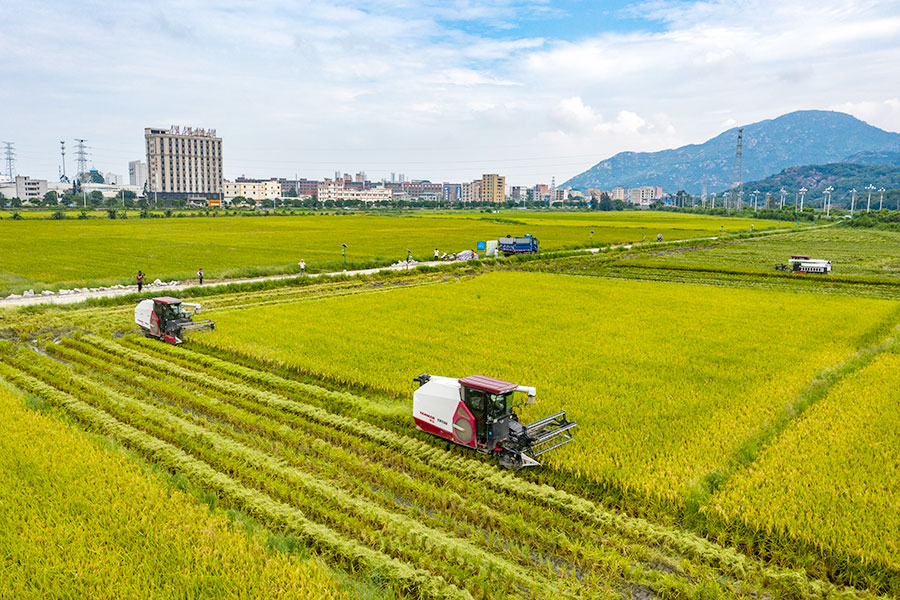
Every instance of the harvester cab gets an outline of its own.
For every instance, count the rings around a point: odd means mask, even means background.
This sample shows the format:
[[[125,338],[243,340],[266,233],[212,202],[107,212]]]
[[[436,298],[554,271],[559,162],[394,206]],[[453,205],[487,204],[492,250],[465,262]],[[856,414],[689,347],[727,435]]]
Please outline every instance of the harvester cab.
[[[183,333],[187,331],[208,330],[215,330],[215,323],[210,319],[194,320],[194,316],[201,313],[201,306],[196,303],[188,303],[176,298],[168,297],[159,297],[141,300],[135,308],[135,321],[141,328],[145,336],[156,338],[172,344],[181,344]]]
[[[572,431],[578,423],[567,421],[565,410],[523,426],[514,410],[519,406],[535,403],[536,388],[479,375],[474,375],[461,379],[421,374],[414,379],[420,386],[414,393],[413,414],[417,429],[482,453],[496,456],[501,466],[512,469],[539,465],[537,457],[573,440]]]

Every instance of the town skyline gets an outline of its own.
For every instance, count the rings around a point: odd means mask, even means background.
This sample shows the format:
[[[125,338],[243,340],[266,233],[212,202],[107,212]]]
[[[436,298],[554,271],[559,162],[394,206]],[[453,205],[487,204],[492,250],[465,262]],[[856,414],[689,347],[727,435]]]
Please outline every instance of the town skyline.
[[[615,2],[609,3],[472,1],[453,4],[421,3],[308,2],[294,9],[263,2],[249,6],[230,2],[189,5],[96,2],[89,11],[61,2],[14,2],[0,28],[0,44],[10,58],[0,68],[6,82],[0,138],[15,142],[17,172],[53,180],[59,166],[58,140],[87,139],[91,164],[103,172],[122,173],[130,161],[143,157],[143,127],[182,124],[216,129],[227,141],[223,169],[226,178],[284,176],[323,178],[336,171],[365,171],[377,181],[403,171],[410,178],[457,182],[487,172],[504,172],[513,186],[567,178],[620,151],[653,151],[703,141],[731,126],[770,118],[798,109],[841,110],[888,131],[900,131],[900,102],[893,82],[900,57],[900,14],[891,3],[795,0],[791,2]]]

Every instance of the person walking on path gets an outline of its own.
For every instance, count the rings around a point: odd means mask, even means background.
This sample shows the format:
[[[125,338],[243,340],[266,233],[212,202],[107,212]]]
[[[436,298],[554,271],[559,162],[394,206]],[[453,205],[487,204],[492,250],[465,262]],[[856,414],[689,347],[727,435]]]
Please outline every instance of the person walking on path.
[[[138,289],[138,292],[141,293],[144,279],[144,275],[142,271],[140,270],[139,270],[136,276],[136,281]]]
[[[300,267],[300,273],[301,275],[305,275],[305,271],[306,265],[305,260],[301,259],[302,260],[298,263]]]
[[[199,284],[202,285],[203,283],[204,273],[202,268],[201,267],[198,271],[197,276],[198,274]]]
[[[436,248],[434,252],[434,260],[439,260],[439,250]]]

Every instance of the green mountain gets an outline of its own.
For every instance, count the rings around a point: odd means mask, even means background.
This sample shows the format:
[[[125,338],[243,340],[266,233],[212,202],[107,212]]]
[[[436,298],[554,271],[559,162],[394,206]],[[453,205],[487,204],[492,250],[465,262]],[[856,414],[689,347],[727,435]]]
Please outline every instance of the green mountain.
[[[887,208],[898,209],[897,200],[900,195],[900,166],[890,166],[846,163],[827,164],[789,167],[776,174],[757,181],[748,182],[744,184],[745,199],[752,203],[753,199],[753,191],[758,190],[757,198],[760,203],[764,202],[765,194],[769,193],[776,203],[780,201],[780,189],[785,189],[787,193],[786,201],[792,204],[797,197],[800,188],[806,188],[805,203],[810,206],[822,207],[825,189],[830,186],[834,188],[832,195],[832,206],[849,207],[852,199],[852,190],[856,189],[857,193],[856,208],[865,207],[870,192],[873,208],[877,208],[881,197],[881,188],[885,189],[884,201]],[[871,185],[873,189],[866,189]]]
[[[869,160],[875,153],[890,156],[900,152],[900,134],[882,130],[845,113],[829,111],[798,111],[775,118],[743,126],[743,181],[759,180],[790,166],[835,163],[855,155],[862,157],[858,161]],[[671,193],[681,189],[700,195],[704,178],[709,192],[730,188],[738,133],[735,127],[703,143],[652,153],[623,152],[601,162],[560,185],[585,190],[590,188],[609,190],[617,186],[633,187],[644,185],[656,185]]]

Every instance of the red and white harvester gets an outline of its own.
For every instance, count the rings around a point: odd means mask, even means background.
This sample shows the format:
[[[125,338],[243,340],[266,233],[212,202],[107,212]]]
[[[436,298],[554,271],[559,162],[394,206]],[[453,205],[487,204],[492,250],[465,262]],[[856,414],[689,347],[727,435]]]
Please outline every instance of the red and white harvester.
[[[420,384],[413,397],[413,414],[417,429],[482,453],[496,456],[501,466],[511,469],[540,465],[536,457],[571,441],[576,422],[568,422],[565,410],[527,425],[521,424],[513,409],[518,406],[535,403],[536,388],[479,375],[473,375],[460,379],[422,374],[413,379]]]
[[[193,317],[201,312],[201,306],[196,303],[186,303],[179,299],[171,297],[159,297],[150,299],[142,299],[134,309],[135,321],[141,328],[145,336],[156,338],[175,345],[182,343],[181,337],[185,331],[208,330],[215,329],[215,324],[212,320],[206,319],[194,321]]]

